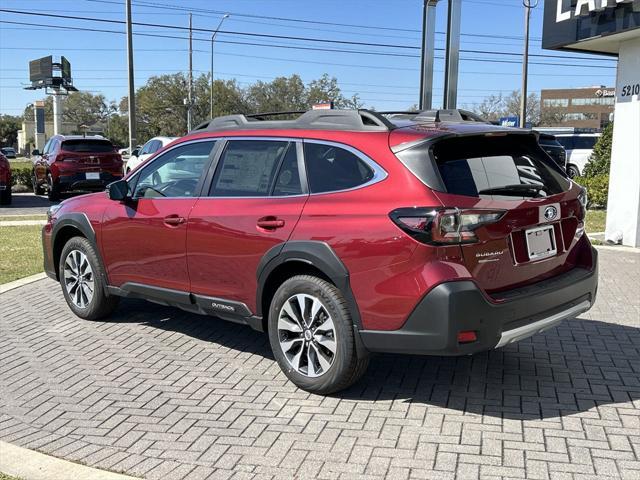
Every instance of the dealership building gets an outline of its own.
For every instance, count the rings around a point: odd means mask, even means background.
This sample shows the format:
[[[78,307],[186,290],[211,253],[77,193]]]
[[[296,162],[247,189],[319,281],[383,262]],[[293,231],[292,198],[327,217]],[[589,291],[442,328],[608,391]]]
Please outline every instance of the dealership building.
[[[611,121],[615,103],[615,88],[603,86],[566,89],[541,89],[541,118],[545,118],[545,126],[558,127],[572,127],[591,130],[600,130]]]
[[[595,53],[618,57],[615,91],[613,139],[605,240],[636,247],[640,246],[640,0],[545,0],[542,47],[548,49]]]

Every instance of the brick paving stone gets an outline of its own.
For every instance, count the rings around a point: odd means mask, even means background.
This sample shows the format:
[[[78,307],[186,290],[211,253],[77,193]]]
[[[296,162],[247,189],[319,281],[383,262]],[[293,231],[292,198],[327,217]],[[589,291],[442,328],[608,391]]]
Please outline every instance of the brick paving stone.
[[[403,479],[579,479],[640,478],[640,254],[600,249],[600,287],[597,301],[591,311],[544,333],[497,351],[457,358],[384,355],[373,357],[367,374],[355,387],[330,397],[315,396],[295,388],[280,371],[269,350],[267,337],[248,328],[140,301],[124,299],[112,319],[87,323],[70,314],[57,284],[46,279],[0,295],[0,439],[66,459],[154,479]]]

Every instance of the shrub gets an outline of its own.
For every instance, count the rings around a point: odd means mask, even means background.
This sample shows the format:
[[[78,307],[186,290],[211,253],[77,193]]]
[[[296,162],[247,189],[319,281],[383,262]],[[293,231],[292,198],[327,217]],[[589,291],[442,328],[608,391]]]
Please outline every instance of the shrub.
[[[574,178],[574,181],[586,188],[588,200],[587,208],[606,208],[608,195],[609,175],[607,174],[600,174],[587,177],[586,176]]]
[[[604,129],[594,148],[593,152],[589,160],[584,169],[583,174],[586,177],[593,177],[601,175],[608,175],[610,170],[613,124],[609,123]]]
[[[23,185],[31,188],[32,182],[31,180],[32,176],[32,168],[28,167],[23,167],[19,168],[12,168],[12,185]]]

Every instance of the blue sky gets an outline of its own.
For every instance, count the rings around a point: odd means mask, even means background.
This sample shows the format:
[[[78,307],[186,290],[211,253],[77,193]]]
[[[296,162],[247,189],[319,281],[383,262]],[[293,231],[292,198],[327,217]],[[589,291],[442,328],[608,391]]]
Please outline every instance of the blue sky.
[[[214,28],[222,16],[210,10],[231,13],[222,30],[397,45],[420,46],[422,0],[261,0],[137,0],[133,0],[133,21],[188,26],[188,10],[193,9],[194,28]],[[215,49],[215,78],[235,78],[244,86],[256,80],[297,73],[307,82],[326,73],[337,77],[345,94],[359,93],[365,104],[381,110],[405,109],[418,101],[420,59],[411,57],[419,54],[419,50],[245,37],[220,33]],[[103,94],[110,100],[119,100],[127,92],[125,35],[19,25],[5,22],[22,22],[124,31],[123,25],[0,12],[0,113],[20,114],[26,104],[43,97],[43,93],[23,90],[28,80],[28,61],[45,55],[66,56],[71,62],[74,81],[77,88]],[[531,58],[529,89],[537,92],[541,89],[615,84],[615,63],[608,58],[541,50],[543,0],[531,16],[531,53],[568,56],[573,58]],[[463,0],[461,50],[522,53],[523,9],[520,0]],[[458,106],[470,106],[490,94],[507,93],[520,87],[521,68],[519,56],[463,52],[460,67]],[[155,27],[134,26],[134,32],[177,36],[185,39],[174,39],[134,36],[136,86],[143,85],[149,76],[187,70],[188,62],[186,32]],[[26,11],[119,20],[124,20],[124,0],[1,0],[0,8]],[[404,54],[408,57],[301,50],[230,44],[223,41],[235,41]],[[194,74],[210,71],[209,42],[194,40]],[[239,14],[288,18],[377,27],[362,28],[247,17]],[[443,59],[436,60],[434,106],[442,102]],[[445,32],[447,1],[441,0],[437,9],[437,32]],[[444,34],[436,34],[436,48],[444,48]],[[211,35],[199,31],[193,38],[208,39]],[[566,62],[588,67],[565,66]],[[496,63],[491,60],[507,61],[516,63]],[[550,63],[554,65],[538,65],[534,62]]]

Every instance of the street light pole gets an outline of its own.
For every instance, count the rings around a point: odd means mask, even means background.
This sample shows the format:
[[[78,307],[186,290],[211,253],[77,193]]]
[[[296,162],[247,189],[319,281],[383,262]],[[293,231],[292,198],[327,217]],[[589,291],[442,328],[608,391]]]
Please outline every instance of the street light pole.
[[[136,140],[136,118],[135,97],[134,78],[133,55],[132,30],[131,7],[131,0],[126,0],[126,21],[127,43],[128,77],[128,107],[129,145],[129,154],[133,151]]]
[[[227,19],[230,15],[225,13],[212,35],[211,40],[211,66],[210,77],[211,75],[210,81],[211,85],[210,86],[210,118],[213,119],[213,104],[214,96],[213,92],[214,84],[214,79],[213,75],[214,67],[214,42],[218,32],[222,25],[225,19]]]
[[[188,83],[188,94],[187,117],[187,132],[190,132],[192,128],[192,115],[193,97],[193,72],[192,68],[193,66],[192,33],[192,15],[193,14],[189,13],[189,60]]]
[[[535,4],[530,1],[532,0],[522,0],[525,11],[525,26],[524,47],[522,69],[522,80],[519,119],[519,127],[524,128],[526,123],[527,105],[527,93],[528,71],[529,41],[529,30],[531,9],[537,7],[539,0],[535,0]]]

